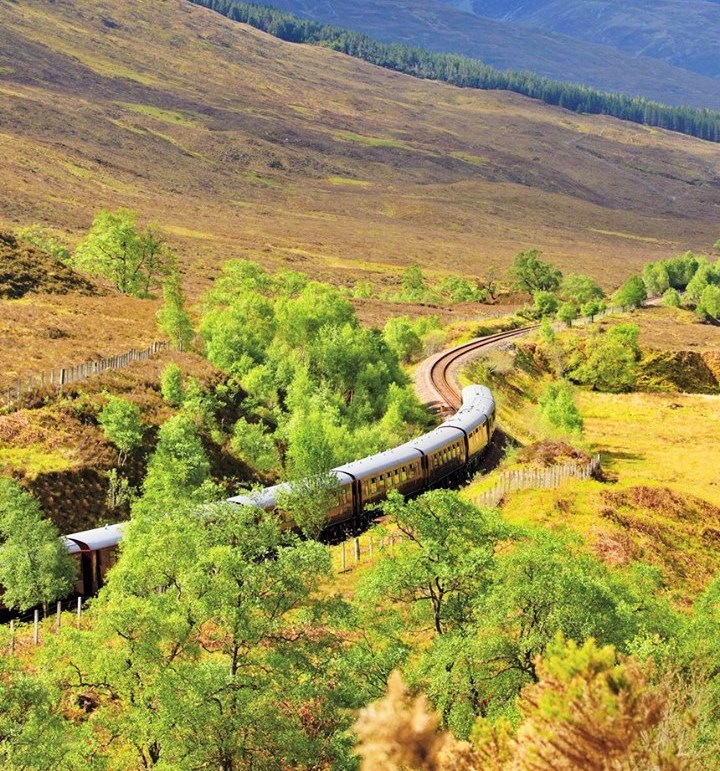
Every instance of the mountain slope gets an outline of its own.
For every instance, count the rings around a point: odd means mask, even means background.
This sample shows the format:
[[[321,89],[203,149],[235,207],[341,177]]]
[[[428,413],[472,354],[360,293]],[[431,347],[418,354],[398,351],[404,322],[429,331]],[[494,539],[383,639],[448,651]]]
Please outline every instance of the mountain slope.
[[[382,70],[323,49],[287,44],[180,0],[146,3],[117,0],[45,2],[0,5],[0,186],[0,225],[16,226],[39,220],[77,234],[101,207],[129,206],[162,223],[198,288],[230,256],[250,256],[269,264],[296,266],[345,281],[362,275],[380,282],[393,280],[394,267],[417,260],[431,270],[482,273],[491,261],[504,266],[517,250],[537,246],[566,267],[589,270],[610,285],[643,260],[715,242],[720,201],[720,160],[714,145],[605,118],[579,116],[507,93],[464,91]]]
[[[718,0],[578,0],[471,0],[441,0],[449,4],[480,16],[537,27],[596,44],[608,45],[634,56],[651,57],[711,78],[720,78],[720,11]]]
[[[612,24],[598,25],[598,5],[624,7],[622,3],[573,1],[528,3],[517,0],[368,0],[360,4],[347,0],[267,0],[267,4],[296,15],[363,32],[377,39],[417,45],[435,51],[450,51],[479,58],[488,64],[503,69],[527,70],[556,79],[581,83],[600,89],[642,96],[670,104],[720,109],[720,82],[710,77],[712,67],[696,72],[681,62],[682,57],[653,58],[654,46],[630,45],[631,40],[646,40],[649,34],[647,14],[639,16],[644,22],[632,28],[635,15],[624,14],[617,29]],[[679,49],[691,48],[714,58],[720,49],[715,33],[716,25],[711,19],[703,29],[704,15],[695,16],[693,4],[717,8],[708,2],[691,0],[686,19],[678,25],[676,15],[668,13],[649,26],[660,45],[664,35]],[[667,3],[683,14],[685,2]],[[624,41],[618,29],[622,29],[628,39]],[[630,28],[619,27],[622,19]],[[607,34],[595,33],[600,26]]]

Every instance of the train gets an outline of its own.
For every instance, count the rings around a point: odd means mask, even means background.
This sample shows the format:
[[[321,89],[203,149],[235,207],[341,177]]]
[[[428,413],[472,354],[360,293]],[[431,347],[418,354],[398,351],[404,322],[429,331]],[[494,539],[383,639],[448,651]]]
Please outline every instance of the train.
[[[492,438],[496,421],[496,406],[491,392],[486,386],[472,385],[463,388],[461,408],[456,413],[431,431],[396,447],[334,468],[328,473],[333,489],[332,503],[327,515],[327,527],[333,527],[360,523],[371,507],[384,499],[389,491],[396,490],[407,498],[475,472]],[[78,560],[76,594],[84,596],[94,596],[102,586],[107,572],[115,562],[125,522],[62,536],[66,547]],[[282,503],[292,492],[292,484],[287,482],[225,499],[230,503],[282,513]]]

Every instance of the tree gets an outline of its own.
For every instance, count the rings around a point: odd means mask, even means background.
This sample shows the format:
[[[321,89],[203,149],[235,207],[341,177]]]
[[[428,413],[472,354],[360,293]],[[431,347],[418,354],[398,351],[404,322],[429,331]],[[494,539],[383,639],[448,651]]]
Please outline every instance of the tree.
[[[485,709],[493,712],[512,701],[526,684],[540,681],[537,662],[559,633],[577,642],[592,637],[603,645],[614,645],[620,652],[628,652],[635,637],[656,633],[663,635],[673,634],[678,620],[666,603],[656,596],[660,577],[657,571],[640,567],[626,575],[614,573],[593,557],[581,550],[577,539],[569,535],[533,530],[513,548],[499,555],[491,587],[479,597],[476,612],[477,625],[474,638],[453,665],[470,667],[478,681],[486,684],[481,695]],[[437,669],[443,667],[455,648],[433,663],[433,671],[443,679]]]
[[[426,299],[429,289],[421,268],[416,264],[412,264],[405,269],[402,276],[402,296],[404,300],[410,301],[421,302]]]
[[[550,317],[555,315],[558,309],[558,301],[553,293],[546,291],[537,291],[533,292],[534,310],[535,315],[540,318]]]
[[[0,659],[0,766],[7,771],[75,771],[95,768],[92,762],[92,742],[86,731],[63,714],[62,693],[59,689],[46,682],[41,674],[24,670],[18,657],[3,655]]]
[[[639,332],[637,325],[626,324],[617,326],[606,333],[597,335],[587,340],[585,352],[585,359],[569,373],[571,379],[577,382],[591,385],[595,390],[613,392],[629,391],[634,387],[636,380],[637,361],[641,353],[637,344]]]
[[[142,512],[150,509],[159,510],[165,507],[171,508],[181,501],[203,502],[218,497],[218,492],[210,482],[210,465],[201,440],[191,419],[182,413],[169,419],[161,426],[155,451],[149,459],[147,474],[143,484],[143,495],[136,505]]]
[[[720,320],[720,286],[710,284],[703,289],[697,308],[698,312],[707,320],[717,321]]]
[[[605,293],[598,284],[590,276],[579,274],[569,274],[563,278],[558,294],[561,300],[578,305],[582,305],[594,301],[598,301],[604,299]]]
[[[640,276],[631,276],[615,293],[612,298],[613,304],[621,307],[640,307],[647,299],[647,291],[644,282]]]
[[[664,292],[663,297],[663,305],[667,307],[681,307],[681,298],[679,292],[673,288],[669,288]]]
[[[90,230],[75,250],[72,261],[75,266],[95,276],[102,276],[110,280],[120,292],[138,296],[146,296],[159,278],[166,274],[172,263],[172,257],[164,241],[153,226],[138,231],[136,212],[122,208],[114,212],[103,210],[94,219]]]
[[[518,253],[514,258],[510,271],[510,275],[517,289],[532,294],[537,291],[553,292],[559,288],[562,275],[560,270],[555,268],[551,265],[540,260],[540,250],[535,249]]]
[[[3,603],[8,607],[23,611],[40,603],[46,611],[50,602],[67,594],[72,587],[75,577],[75,564],[62,543],[57,529],[50,521],[44,518],[39,503],[16,483],[8,479],[0,479],[0,535],[3,539],[0,545],[0,585],[4,587]]]
[[[142,445],[144,432],[144,428],[139,407],[129,400],[116,396],[110,395],[98,415],[98,420],[103,429],[106,438],[118,448],[119,452],[120,464],[123,465],[128,455]]]
[[[254,366],[264,361],[270,344],[275,336],[277,326],[273,304],[266,298],[254,292],[249,292],[233,299],[230,305],[213,308],[205,315],[199,332],[206,342],[208,360],[230,374],[245,374]]]
[[[254,768],[350,767],[349,709],[357,706],[352,688],[338,679],[338,663],[348,642],[333,631],[332,604],[318,598],[320,582],[328,577],[330,565],[328,548],[282,529],[276,516],[254,508],[226,503],[204,507],[201,515],[182,505],[151,510],[134,519],[126,529],[121,556],[93,607],[94,623],[90,631],[74,633],[77,643],[63,655],[72,662],[72,687],[79,693],[86,683],[102,682],[95,717],[107,730],[100,733],[106,751],[119,744],[125,767],[212,768],[236,771]]]
[[[474,617],[473,601],[488,587],[494,563],[494,550],[499,541],[508,535],[509,529],[495,512],[482,511],[450,491],[436,490],[424,494],[417,499],[405,501],[397,491],[391,491],[382,507],[383,511],[406,538],[395,554],[386,556],[368,579],[364,589],[366,595],[405,606],[416,618],[428,620],[438,636],[465,625]]]
[[[557,313],[557,318],[565,323],[568,327],[572,327],[572,322],[577,318],[578,314],[577,307],[573,304],[566,302],[561,304]]]
[[[250,466],[264,472],[268,472],[279,467],[280,462],[276,446],[272,436],[261,423],[250,423],[244,418],[240,418],[235,424],[231,441],[231,445],[234,452],[239,458]]]
[[[415,330],[408,317],[403,316],[389,318],[383,330],[383,338],[388,345],[397,355],[400,360],[404,362],[409,362],[421,355],[423,349],[422,340]]]
[[[161,392],[164,399],[173,407],[181,407],[185,397],[182,371],[179,365],[174,362],[170,362],[164,369],[161,375]]]
[[[567,382],[552,383],[546,388],[539,402],[541,415],[551,426],[570,433],[581,434],[583,430],[583,419],[574,401],[572,390]]]
[[[185,309],[185,297],[182,285],[178,273],[174,270],[163,283],[163,294],[164,302],[157,314],[157,318],[160,329],[169,336],[174,347],[181,351],[186,349],[191,343],[194,337],[194,332],[189,315]]]

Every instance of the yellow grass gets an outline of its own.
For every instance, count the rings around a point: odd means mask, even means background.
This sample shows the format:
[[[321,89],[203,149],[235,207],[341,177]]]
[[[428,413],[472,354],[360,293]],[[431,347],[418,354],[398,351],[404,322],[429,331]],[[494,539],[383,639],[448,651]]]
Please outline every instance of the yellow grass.
[[[666,485],[672,489],[698,496],[720,506],[720,397],[682,394],[640,394],[614,395],[583,392],[578,395],[578,404],[585,420],[585,438],[593,447],[602,452],[603,466],[628,484]]]

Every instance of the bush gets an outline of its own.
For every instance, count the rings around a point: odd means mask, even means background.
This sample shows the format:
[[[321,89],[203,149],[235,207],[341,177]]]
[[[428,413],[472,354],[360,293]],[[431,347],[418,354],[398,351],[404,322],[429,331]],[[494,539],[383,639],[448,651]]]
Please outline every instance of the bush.
[[[249,465],[263,472],[269,472],[279,466],[279,456],[273,439],[262,424],[256,423],[249,423],[245,418],[240,418],[235,425],[231,442],[232,448],[236,456]]]
[[[574,434],[581,434],[584,426],[582,417],[574,401],[572,389],[566,381],[549,385],[541,397],[539,402],[541,415],[552,427]]]
[[[161,392],[164,399],[173,407],[181,407],[184,399],[183,377],[181,369],[178,364],[173,362],[167,365],[163,371],[161,377]]]
[[[142,445],[144,430],[139,407],[126,399],[114,396],[109,396],[107,402],[98,415],[98,419],[108,440],[112,442],[119,450],[121,465],[129,454]]]
[[[669,288],[664,292],[663,297],[663,305],[667,307],[681,307],[681,298],[679,292],[673,288]]]

